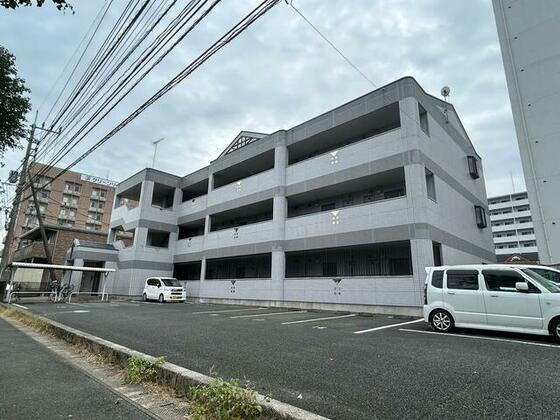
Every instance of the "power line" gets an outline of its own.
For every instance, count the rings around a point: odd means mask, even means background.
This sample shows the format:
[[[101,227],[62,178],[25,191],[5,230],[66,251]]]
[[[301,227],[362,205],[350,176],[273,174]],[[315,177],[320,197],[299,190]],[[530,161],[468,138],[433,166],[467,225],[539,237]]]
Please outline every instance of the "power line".
[[[92,153],[116,134],[154,103],[171,90],[186,78],[194,71],[225,46],[242,33],[257,20],[269,11],[273,7],[278,4],[281,0],[264,0],[215,42],[163,87],[102,138],[89,149],[70,164],[60,171],[58,175],[46,184],[47,186]],[[195,25],[203,19],[210,10],[209,8],[193,25]],[[64,156],[63,154],[59,160]]]
[[[296,8],[293,4],[293,0],[290,0],[289,6],[312,28],[315,32],[335,50],[348,64],[352,67],[370,84],[375,88],[377,88],[377,86],[364,72],[360,70],[358,66],[353,63],[339,48],[322,33],[308,18],[304,16],[302,12]]]
[[[157,53],[163,45],[155,44],[148,52],[137,64],[132,71],[118,87],[111,93],[111,97],[105,100],[103,104],[60,150],[65,149],[64,153],[60,154],[50,161],[49,165],[55,165],[75,147],[94,128],[139,84],[141,80],[159,64],[203,19],[221,0],[215,0],[177,39],[173,39],[181,28],[185,26],[196,14],[208,0],[204,0],[193,12],[192,8],[197,4],[191,1],[187,8],[187,14],[182,14],[187,18],[177,22],[181,25],[173,31],[165,30],[166,43],[173,41],[171,45],[153,62],[147,70],[143,72],[125,92],[100,116],[99,115],[124,88],[133,77],[138,74],[146,61],[155,58],[154,51]],[[96,118],[98,119],[93,125],[87,128]],[[88,130],[83,134],[81,134],[86,128]]]
[[[38,108],[39,112],[48,99],[56,86],[66,71],[72,61],[80,49],[86,39],[105,8],[105,5],[102,5],[87,31],[84,35],[74,51],[68,60],[65,65]],[[102,18],[96,28],[93,34],[80,57],[68,79],[68,81],[71,79],[74,72],[78,65],[79,65],[84,54],[87,50],[91,41],[95,36],[97,30],[106,13],[104,13]],[[110,0],[107,6],[107,11],[112,1],[114,0]]]

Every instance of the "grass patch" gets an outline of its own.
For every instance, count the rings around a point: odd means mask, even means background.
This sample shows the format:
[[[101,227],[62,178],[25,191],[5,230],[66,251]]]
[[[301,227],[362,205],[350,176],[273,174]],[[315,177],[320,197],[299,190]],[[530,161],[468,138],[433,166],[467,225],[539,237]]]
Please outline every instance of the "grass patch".
[[[3,309],[0,313],[0,316],[9,318],[13,319],[30,328],[36,331],[41,333],[45,333],[53,335],[55,334],[55,329],[47,322],[43,320],[28,316],[28,315],[18,310],[2,308]]]
[[[194,420],[256,420],[261,416],[262,410],[261,406],[256,402],[256,392],[249,388],[242,387],[238,380],[225,381],[217,377],[211,385],[206,387],[198,386],[189,388],[190,401]]]
[[[127,382],[132,383],[155,382],[157,375],[156,366],[165,362],[165,357],[159,357],[153,362],[140,357],[131,356],[128,360],[128,365],[124,375]]]

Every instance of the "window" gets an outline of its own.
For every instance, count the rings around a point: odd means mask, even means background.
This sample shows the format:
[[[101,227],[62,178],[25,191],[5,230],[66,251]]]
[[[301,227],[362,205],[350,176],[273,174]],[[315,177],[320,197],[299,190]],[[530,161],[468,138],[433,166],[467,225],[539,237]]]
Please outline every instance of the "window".
[[[151,286],[155,286],[157,285],[157,281],[154,279],[148,279],[147,281],[147,285]]]
[[[447,270],[447,289],[479,290],[478,277],[478,272],[473,270]]]
[[[419,116],[420,126],[423,132],[427,135],[429,135],[428,115],[427,112],[422,105],[418,104],[419,112]]]
[[[443,288],[443,271],[434,271],[432,275],[432,286],[439,289]]]
[[[474,179],[478,179],[480,177],[478,169],[478,162],[475,156],[467,156],[468,166],[470,176]]]
[[[486,228],[487,226],[486,213],[485,209],[481,206],[475,206],[475,211],[476,223],[479,228]]]
[[[435,180],[434,174],[426,168],[425,171],[425,175],[427,191],[427,195],[431,200],[436,201],[436,197]]]
[[[532,271],[547,279],[555,282],[560,284],[560,272],[544,269],[535,268],[531,268]]]
[[[442,253],[441,244],[437,242],[432,242],[433,255],[434,261],[434,266],[442,266],[443,264]]]
[[[81,184],[70,182],[66,182],[65,185],[65,192],[71,193],[75,193],[79,194],[81,191]]]
[[[512,270],[483,270],[482,272],[484,277],[487,289],[491,291],[516,292],[515,283],[520,282],[525,282],[522,276]]]

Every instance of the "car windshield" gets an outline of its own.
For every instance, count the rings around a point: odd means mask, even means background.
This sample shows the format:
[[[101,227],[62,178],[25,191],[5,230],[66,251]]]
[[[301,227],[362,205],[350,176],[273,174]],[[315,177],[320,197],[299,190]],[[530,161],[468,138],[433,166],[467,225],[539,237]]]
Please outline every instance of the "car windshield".
[[[560,272],[554,271],[549,269],[535,268],[531,268],[532,271],[547,279],[552,281],[558,284],[560,284]]]
[[[172,287],[182,287],[181,283],[176,279],[172,278],[165,278],[161,279],[165,286]]]
[[[523,272],[531,277],[535,281],[543,287],[550,292],[555,293],[560,293],[560,284],[557,283],[544,277],[531,269],[522,269]]]

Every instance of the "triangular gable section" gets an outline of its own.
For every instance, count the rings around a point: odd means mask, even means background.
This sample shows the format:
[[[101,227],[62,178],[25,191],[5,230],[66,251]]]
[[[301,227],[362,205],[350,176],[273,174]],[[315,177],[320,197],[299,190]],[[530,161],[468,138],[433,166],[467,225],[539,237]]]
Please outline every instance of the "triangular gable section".
[[[241,131],[222,153],[220,157],[227,155],[248,145],[253,143],[258,140],[268,135],[266,134],[247,131]]]

